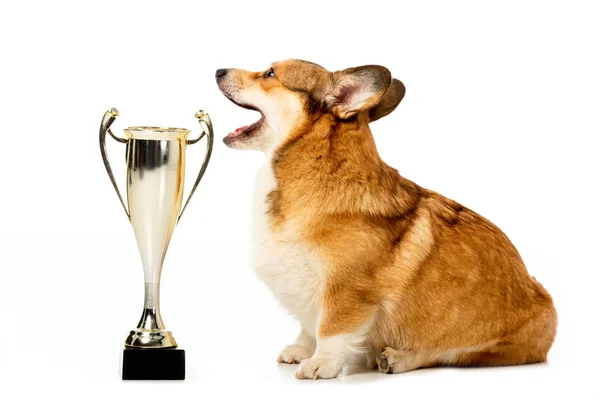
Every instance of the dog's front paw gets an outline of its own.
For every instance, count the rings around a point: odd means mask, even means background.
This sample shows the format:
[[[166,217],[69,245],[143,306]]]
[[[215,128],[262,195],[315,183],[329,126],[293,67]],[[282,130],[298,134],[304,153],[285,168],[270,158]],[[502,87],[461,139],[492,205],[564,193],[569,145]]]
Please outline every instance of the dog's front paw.
[[[318,358],[311,358],[301,362],[296,372],[296,378],[301,379],[326,379],[335,378],[340,372],[343,366],[333,360]]]
[[[278,358],[278,363],[297,364],[304,360],[309,359],[313,353],[307,347],[297,344],[293,344],[286,347],[281,353]]]

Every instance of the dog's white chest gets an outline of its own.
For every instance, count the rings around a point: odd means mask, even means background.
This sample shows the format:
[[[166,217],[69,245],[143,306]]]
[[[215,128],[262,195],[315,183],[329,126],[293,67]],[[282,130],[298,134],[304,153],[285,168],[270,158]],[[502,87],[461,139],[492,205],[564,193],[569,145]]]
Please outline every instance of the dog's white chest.
[[[267,196],[277,185],[270,166],[268,162],[259,170],[255,183],[253,205],[253,227],[252,266],[256,274],[269,288],[284,307],[293,315],[298,318],[304,329],[312,335],[316,335],[318,308],[324,281],[322,268],[317,258],[308,248],[294,238],[298,230],[294,226],[293,222],[287,222],[283,228],[273,232],[269,224]]]

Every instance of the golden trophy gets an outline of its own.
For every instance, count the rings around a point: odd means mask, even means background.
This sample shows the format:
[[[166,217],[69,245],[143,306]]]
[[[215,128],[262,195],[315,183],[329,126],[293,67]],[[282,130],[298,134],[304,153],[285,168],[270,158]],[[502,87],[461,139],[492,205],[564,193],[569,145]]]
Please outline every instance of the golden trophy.
[[[143,312],[136,330],[131,331],[125,341],[122,376],[123,380],[140,379],[185,379],[185,352],[177,348],[177,344],[171,332],[166,330],[161,316],[159,299],[161,270],[167,249],[175,226],[181,217],[204,174],[211,156],[213,141],[213,128],[208,114],[200,111],[195,115],[203,130],[198,138],[191,140],[186,139],[190,131],[186,129],[142,126],[135,126],[124,129],[125,139],[117,136],[109,129],[119,114],[114,108],[106,112],[101,122],[99,140],[102,157],[109,177],[134,230],[144,270],[145,292]],[[106,133],[118,142],[126,144],[126,205],[113,175],[106,151]],[[183,195],[187,146],[199,142],[203,137],[207,138],[205,158],[187,200],[183,204]]]

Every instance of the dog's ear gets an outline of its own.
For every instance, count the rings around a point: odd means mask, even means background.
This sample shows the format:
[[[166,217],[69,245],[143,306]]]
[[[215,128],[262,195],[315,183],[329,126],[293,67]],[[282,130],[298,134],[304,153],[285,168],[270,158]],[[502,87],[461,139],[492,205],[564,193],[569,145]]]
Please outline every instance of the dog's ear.
[[[385,67],[373,65],[368,65],[335,72],[333,73],[331,86],[325,95],[325,102],[330,112],[340,118],[345,119],[349,118],[364,110],[368,110],[378,104],[390,86],[391,80],[391,74]]]
[[[403,98],[406,90],[404,84],[400,81],[396,79],[393,79],[391,84],[377,105],[369,110],[370,122],[375,121],[385,116],[394,111]]]

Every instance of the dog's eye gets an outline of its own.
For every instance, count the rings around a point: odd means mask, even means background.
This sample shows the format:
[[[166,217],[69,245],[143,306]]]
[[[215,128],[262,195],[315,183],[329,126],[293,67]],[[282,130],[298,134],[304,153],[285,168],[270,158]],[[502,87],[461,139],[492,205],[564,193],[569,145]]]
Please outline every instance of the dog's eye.
[[[275,76],[273,68],[270,68],[264,75],[263,77],[266,79],[267,78],[273,77]]]

